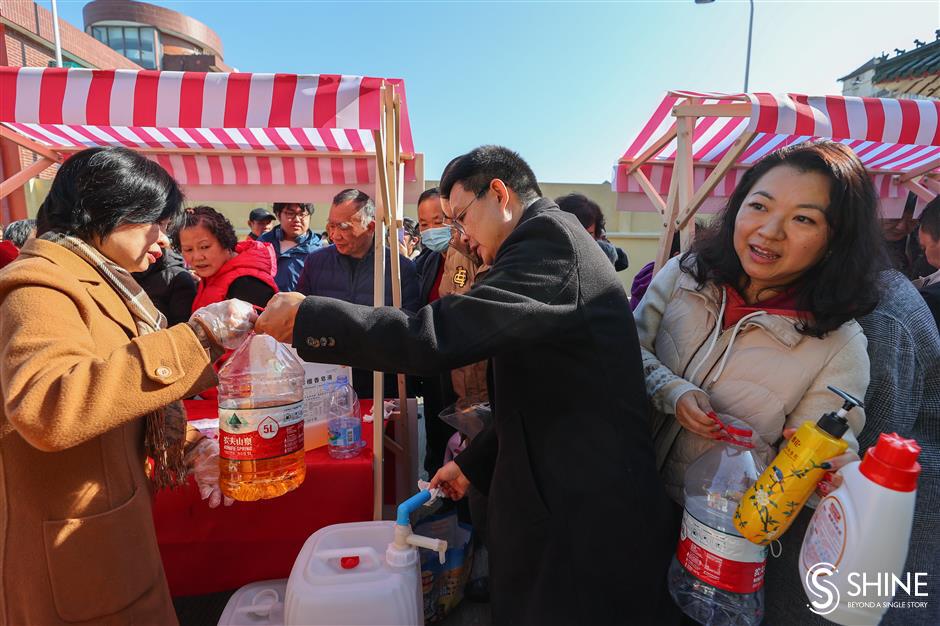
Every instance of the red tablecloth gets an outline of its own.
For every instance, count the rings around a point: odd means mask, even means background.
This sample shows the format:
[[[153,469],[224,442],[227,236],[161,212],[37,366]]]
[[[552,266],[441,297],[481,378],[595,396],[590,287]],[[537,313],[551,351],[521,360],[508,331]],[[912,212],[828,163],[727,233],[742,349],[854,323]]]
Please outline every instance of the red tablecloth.
[[[304,483],[294,491],[274,499],[255,502],[237,502],[232,506],[209,509],[192,483],[187,488],[158,492],[153,511],[158,542],[171,592],[175,596],[204,594],[233,589],[253,581],[287,577],[295,559],[306,539],[318,529],[336,523],[371,520],[373,504],[372,463],[372,425],[367,423],[363,425],[363,436],[367,443],[361,454],[353,459],[337,460],[330,458],[325,447],[306,452],[307,473]],[[189,419],[202,419],[218,415],[216,405],[212,402],[186,401]],[[362,400],[363,413],[369,411],[371,402]]]

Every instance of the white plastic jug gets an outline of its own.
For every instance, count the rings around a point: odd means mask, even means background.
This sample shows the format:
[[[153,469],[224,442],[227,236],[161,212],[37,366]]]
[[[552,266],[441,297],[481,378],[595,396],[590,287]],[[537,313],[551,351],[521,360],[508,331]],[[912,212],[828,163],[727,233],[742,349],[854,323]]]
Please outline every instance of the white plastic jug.
[[[339,524],[320,529],[308,538],[295,561],[284,590],[283,581],[268,581],[244,586],[229,601],[218,625],[252,624],[259,626],[374,625],[411,625],[424,623],[422,588],[417,547],[435,550],[443,564],[448,542],[412,534],[409,519],[410,513],[429,500],[432,494],[423,490],[398,506],[396,521],[380,521]]]
[[[285,606],[285,624],[333,625],[338,624],[424,624],[419,562],[407,567],[392,567],[385,560],[386,549],[394,538],[394,521],[376,521],[333,525],[317,531],[304,544],[288,579]]]

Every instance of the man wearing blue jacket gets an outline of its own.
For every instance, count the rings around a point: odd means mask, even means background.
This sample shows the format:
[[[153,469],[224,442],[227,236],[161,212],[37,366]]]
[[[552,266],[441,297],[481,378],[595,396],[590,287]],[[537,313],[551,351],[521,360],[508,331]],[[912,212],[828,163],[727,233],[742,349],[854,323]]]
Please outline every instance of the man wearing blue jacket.
[[[293,291],[306,295],[327,296],[355,304],[374,305],[374,262],[375,206],[373,200],[366,194],[356,189],[345,189],[333,198],[326,229],[333,245],[317,249],[308,256]],[[401,255],[400,260],[402,298],[402,309],[413,314],[420,307],[417,273],[413,262]],[[359,397],[372,398],[372,372],[353,369],[353,386]],[[386,248],[385,306],[392,306],[391,252]],[[386,397],[397,397],[397,384],[394,376],[386,376]]]
[[[274,278],[280,292],[295,291],[298,279],[308,254],[320,248],[320,237],[309,229],[310,217],[314,209],[312,203],[274,203],[273,207],[280,224],[262,235],[257,240],[270,244],[274,247],[277,258],[277,272]]]

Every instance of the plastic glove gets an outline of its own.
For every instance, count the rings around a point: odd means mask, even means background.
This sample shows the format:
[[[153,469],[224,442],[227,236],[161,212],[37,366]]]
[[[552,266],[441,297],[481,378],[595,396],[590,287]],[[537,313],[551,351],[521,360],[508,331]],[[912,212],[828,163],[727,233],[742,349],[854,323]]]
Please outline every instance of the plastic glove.
[[[203,326],[212,341],[227,349],[233,349],[239,346],[246,335],[251,332],[258,317],[252,304],[236,299],[232,299],[208,305],[195,311],[189,320],[198,322]]]
[[[219,483],[219,443],[211,438],[203,438],[186,455],[187,464],[199,490],[201,500],[207,500],[209,508],[217,508],[224,498],[224,506],[229,506],[233,503],[233,499],[223,496]]]

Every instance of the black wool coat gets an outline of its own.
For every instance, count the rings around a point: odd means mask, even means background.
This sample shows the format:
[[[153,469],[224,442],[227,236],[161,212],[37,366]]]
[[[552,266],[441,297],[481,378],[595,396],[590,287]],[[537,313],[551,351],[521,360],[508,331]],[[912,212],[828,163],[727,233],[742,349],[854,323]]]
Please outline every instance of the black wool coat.
[[[603,252],[573,216],[561,212],[552,201],[542,198],[526,209],[519,223],[503,243],[488,274],[465,295],[448,295],[411,315],[394,309],[358,306],[326,298],[309,297],[300,305],[292,342],[305,360],[427,375],[491,358],[491,401],[495,409],[494,427],[480,434],[456,461],[470,481],[488,496],[488,539],[492,609],[496,623],[556,624],[651,623],[662,621],[661,602],[669,560],[679,535],[654,463],[639,345],[628,298]]]

